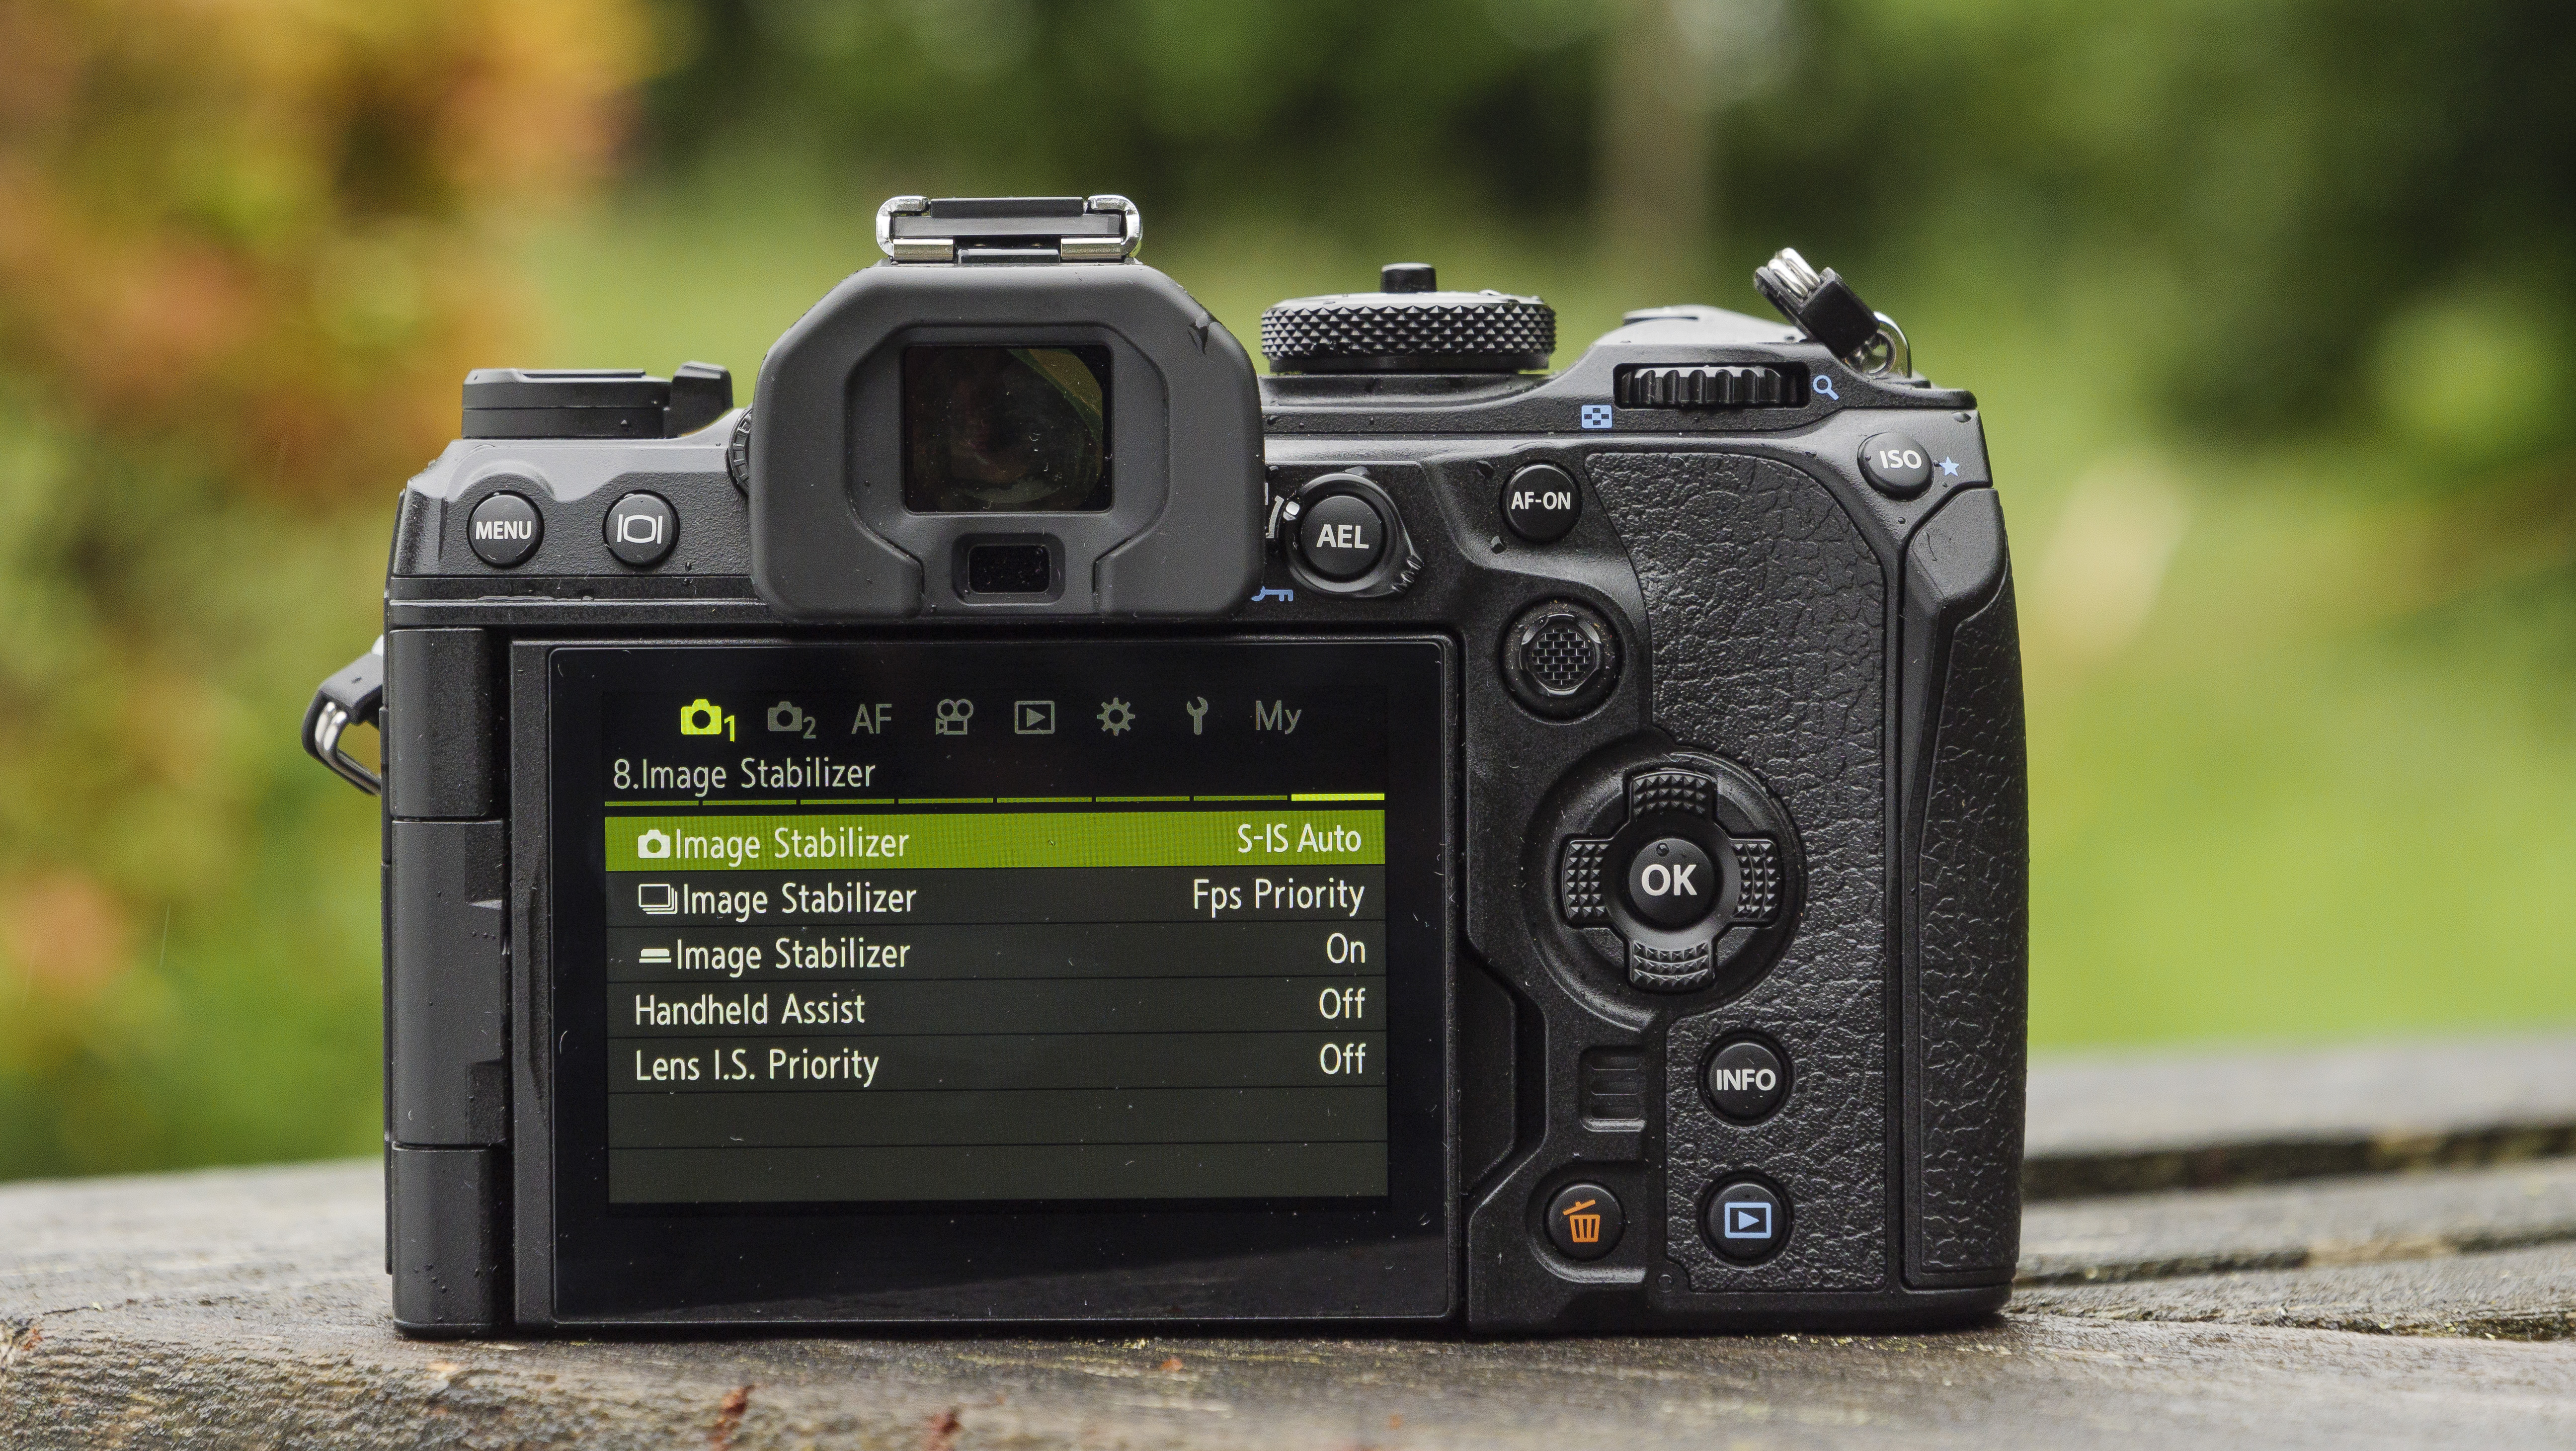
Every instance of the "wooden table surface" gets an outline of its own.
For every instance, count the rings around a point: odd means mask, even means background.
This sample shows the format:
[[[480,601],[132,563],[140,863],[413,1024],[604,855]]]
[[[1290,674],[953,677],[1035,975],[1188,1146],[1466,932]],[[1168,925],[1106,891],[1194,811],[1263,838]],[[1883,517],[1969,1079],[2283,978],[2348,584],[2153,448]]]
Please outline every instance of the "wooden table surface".
[[[2043,1059],[2034,1070],[2022,1283],[2008,1312],[1981,1326],[1939,1335],[1559,1339],[1201,1337],[403,1341],[387,1323],[377,1166],[366,1161],[0,1186],[0,1447],[163,1445],[753,1447],[1247,1447],[2050,1446],[2379,1445],[2576,1446],[2576,1038],[2530,1038],[2288,1053]]]

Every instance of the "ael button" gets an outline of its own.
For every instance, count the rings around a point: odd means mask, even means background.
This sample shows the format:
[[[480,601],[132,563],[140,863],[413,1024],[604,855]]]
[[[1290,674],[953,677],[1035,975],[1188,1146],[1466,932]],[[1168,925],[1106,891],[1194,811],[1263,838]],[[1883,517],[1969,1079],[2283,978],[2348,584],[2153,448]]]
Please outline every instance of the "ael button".
[[[542,538],[542,519],[534,505],[525,497],[508,491],[490,495],[475,506],[468,521],[469,543],[475,555],[486,564],[498,568],[512,568],[524,562],[534,554]]]
[[[1387,533],[1384,519],[1368,500],[1351,493],[1335,493],[1306,508],[1299,524],[1298,543],[1307,567],[1332,580],[1354,580],[1374,568],[1385,551]]]
[[[1560,1190],[1550,1202],[1545,1215],[1547,1236],[1561,1254],[1579,1261],[1597,1260],[1613,1252],[1624,1231],[1624,1216],[1618,1200],[1608,1189],[1593,1183],[1578,1183]]]
[[[1562,538],[1575,526],[1579,513],[1579,497],[1573,480],[1560,466],[1537,462],[1513,472],[1504,488],[1501,505],[1504,521],[1515,535],[1530,543],[1547,544]]]

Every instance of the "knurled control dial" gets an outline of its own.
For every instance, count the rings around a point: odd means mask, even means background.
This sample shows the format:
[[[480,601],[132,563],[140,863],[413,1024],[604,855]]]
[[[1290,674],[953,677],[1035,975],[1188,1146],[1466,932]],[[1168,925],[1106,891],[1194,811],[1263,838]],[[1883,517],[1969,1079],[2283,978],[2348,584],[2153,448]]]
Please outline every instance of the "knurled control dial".
[[[1785,810],[1744,770],[1713,756],[1689,752],[1628,772],[1615,785],[1592,792],[1588,812],[1559,844],[1554,885],[1556,915],[1635,988],[1654,992],[1688,992],[1747,979],[1772,960],[1794,926],[1799,900],[1797,842]]]
[[[1556,318],[1552,308],[1539,298],[1491,292],[1437,291],[1434,269],[1422,264],[1395,264],[1382,269],[1382,291],[1289,299],[1266,309],[1260,323],[1260,347],[1277,373],[1334,373],[1371,372],[1512,373],[1543,369],[1555,347]]]
[[[1793,406],[1798,400],[1789,375],[1779,368],[1757,365],[1701,365],[1693,366],[1642,366],[1621,370],[1614,391],[1620,406],[1701,409]]]

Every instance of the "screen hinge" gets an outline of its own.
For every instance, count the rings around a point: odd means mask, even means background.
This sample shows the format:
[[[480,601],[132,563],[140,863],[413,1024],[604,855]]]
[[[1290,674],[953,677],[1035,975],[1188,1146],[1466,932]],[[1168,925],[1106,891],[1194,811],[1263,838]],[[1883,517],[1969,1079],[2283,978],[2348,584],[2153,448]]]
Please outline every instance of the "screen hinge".
[[[1008,263],[1117,262],[1131,258],[1141,245],[1141,215],[1126,197],[1105,194],[1082,198],[929,198],[905,195],[889,199],[878,211],[876,227],[878,247],[896,263]]]

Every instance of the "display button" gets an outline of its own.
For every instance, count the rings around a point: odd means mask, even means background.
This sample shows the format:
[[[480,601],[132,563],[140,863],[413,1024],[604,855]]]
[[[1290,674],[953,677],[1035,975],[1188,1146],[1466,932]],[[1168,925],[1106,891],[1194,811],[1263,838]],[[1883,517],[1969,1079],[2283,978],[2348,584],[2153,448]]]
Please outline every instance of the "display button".
[[[1567,535],[1579,517],[1579,496],[1572,478],[1555,464],[1535,463],[1517,470],[1504,485],[1501,510],[1508,527],[1519,537],[1533,543],[1551,543]]]
[[[1921,443],[1908,435],[1890,432],[1873,435],[1863,442],[1860,458],[1864,473],[1870,483],[1885,493],[1901,497],[1910,497],[1923,491],[1930,482],[1933,466],[1931,456]]]
[[[1384,519],[1369,501],[1354,494],[1332,494],[1306,508],[1299,529],[1300,548],[1307,565],[1317,573],[1334,580],[1356,579],[1374,567],[1384,552],[1387,532]]]
[[[1786,1199],[1767,1186],[1756,1181],[1740,1180],[1722,1186],[1709,1200],[1703,1228],[1710,1245],[1722,1256],[1739,1263],[1752,1263],[1770,1257],[1787,1238],[1789,1209]]]
[[[502,491],[489,496],[476,505],[469,518],[469,542],[474,553],[487,565],[507,569],[525,562],[537,549],[542,537],[542,520],[535,506],[522,495]]]
[[[1558,1251],[1572,1259],[1587,1261],[1604,1257],[1616,1247],[1624,1230],[1624,1216],[1618,1201],[1610,1191],[1597,1184],[1579,1183],[1559,1191],[1551,1201],[1546,1216],[1548,1236]]]
[[[630,566],[645,567],[658,563],[671,552],[676,536],[676,514],[669,503],[657,495],[642,491],[627,493],[608,510],[603,532],[612,555]]]
[[[1677,836],[1660,838],[1641,847],[1631,859],[1625,878],[1629,905],[1637,916],[1656,926],[1668,929],[1682,928],[1707,918],[1718,898],[1718,871],[1706,851],[1693,841]]]
[[[1707,1062],[1704,1079],[1709,1098],[1721,1115],[1736,1122],[1749,1124],[1767,1117],[1776,1110],[1788,1089],[1788,1071],[1783,1059],[1769,1047],[1757,1041],[1739,1040],[1721,1047]]]

